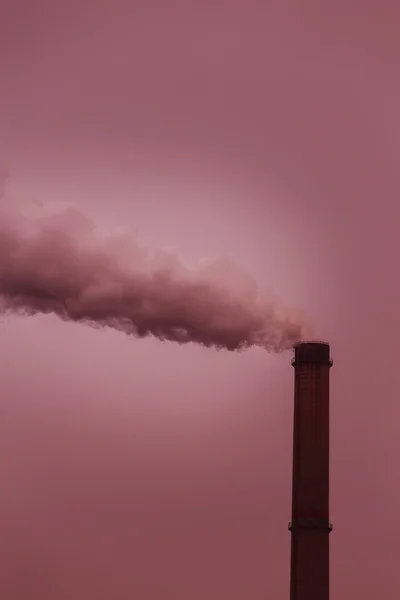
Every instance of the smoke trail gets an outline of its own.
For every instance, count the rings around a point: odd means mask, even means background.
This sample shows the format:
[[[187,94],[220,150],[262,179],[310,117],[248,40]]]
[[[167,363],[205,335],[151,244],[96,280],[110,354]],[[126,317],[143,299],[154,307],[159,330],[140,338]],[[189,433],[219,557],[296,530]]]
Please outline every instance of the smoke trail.
[[[285,308],[260,291],[252,278],[233,265],[223,259],[199,263],[195,269],[189,269],[172,253],[161,250],[152,252],[140,246],[133,235],[128,232],[103,233],[86,217],[76,209],[45,206],[36,203],[19,210],[0,204],[0,311],[28,315],[40,313],[54,313],[64,320],[87,323],[92,326],[107,326],[137,337],[153,336],[159,339],[183,343],[194,342],[209,347],[237,350],[256,345],[272,352],[281,352],[312,333],[306,320],[299,311]]]

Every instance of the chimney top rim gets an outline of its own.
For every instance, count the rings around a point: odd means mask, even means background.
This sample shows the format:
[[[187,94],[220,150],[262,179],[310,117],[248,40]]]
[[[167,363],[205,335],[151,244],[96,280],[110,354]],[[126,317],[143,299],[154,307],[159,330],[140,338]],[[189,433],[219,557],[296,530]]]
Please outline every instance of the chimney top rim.
[[[325,346],[329,346],[329,342],[325,340],[321,340],[310,339],[306,340],[301,340],[294,344],[294,348],[296,348],[303,345],[310,345],[321,346],[321,345]]]

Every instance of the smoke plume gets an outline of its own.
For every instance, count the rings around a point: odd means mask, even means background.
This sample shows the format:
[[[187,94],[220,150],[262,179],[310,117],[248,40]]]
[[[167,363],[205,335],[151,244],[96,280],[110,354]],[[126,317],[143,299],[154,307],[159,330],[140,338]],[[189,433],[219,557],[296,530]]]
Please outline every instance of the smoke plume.
[[[279,352],[292,347],[294,343],[313,334],[306,320],[299,311],[283,307],[269,295],[262,292],[251,277],[224,259],[200,262],[195,268],[188,268],[174,253],[163,250],[150,251],[137,243],[135,236],[128,231],[106,233],[99,230],[92,221],[75,208],[43,206],[39,203],[17,208],[0,201],[0,312],[29,315],[52,312],[63,320],[113,328],[138,338],[153,336],[159,339],[181,343],[194,342],[209,347],[237,350],[257,345],[271,352]]]

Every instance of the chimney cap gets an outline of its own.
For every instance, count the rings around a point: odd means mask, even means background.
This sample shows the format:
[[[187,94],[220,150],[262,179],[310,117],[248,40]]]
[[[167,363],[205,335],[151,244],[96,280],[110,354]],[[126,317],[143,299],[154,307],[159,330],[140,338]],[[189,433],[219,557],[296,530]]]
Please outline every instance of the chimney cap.
[[[304,364],[316,364],[330,366],[333,364],[330,358],[330,347],[328,342],[324,341],[309,340],[305,340],[294,344],[294,351],[295,355],[292,364],[295,367]]]

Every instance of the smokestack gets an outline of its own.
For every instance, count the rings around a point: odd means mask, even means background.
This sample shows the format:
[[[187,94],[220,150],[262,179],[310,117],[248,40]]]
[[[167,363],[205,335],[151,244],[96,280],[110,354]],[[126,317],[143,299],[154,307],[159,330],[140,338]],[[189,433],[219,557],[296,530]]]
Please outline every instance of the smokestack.
[[[329,344],[322,342],[300,342],[294,346],[295,355],[292,364],[295,370],[293,459],[292,517],[289,527],[291,533],[291,565],[290,600],[329,600],[329,535],[332,529],[329,519],[329,375],[332,364]]]

